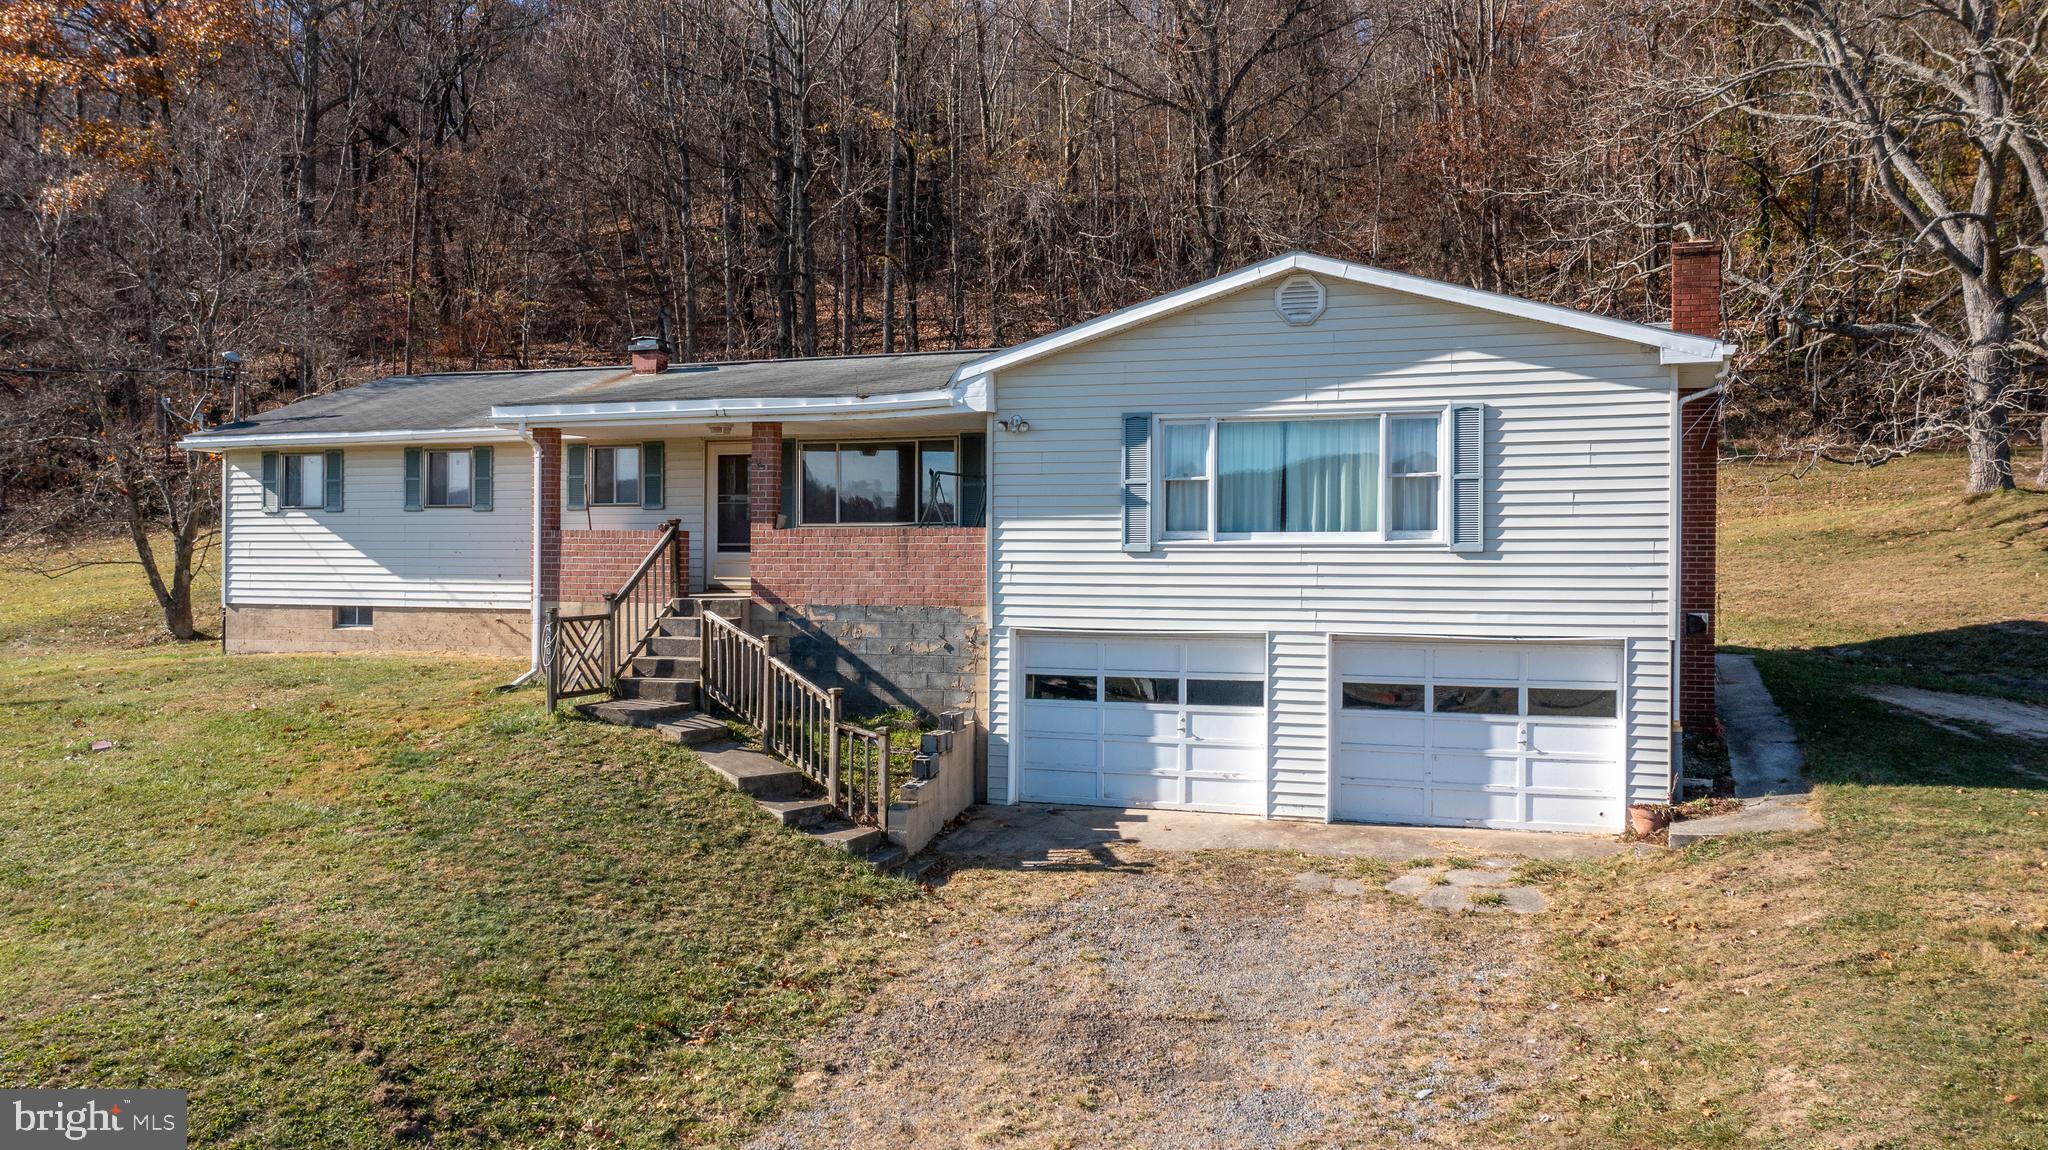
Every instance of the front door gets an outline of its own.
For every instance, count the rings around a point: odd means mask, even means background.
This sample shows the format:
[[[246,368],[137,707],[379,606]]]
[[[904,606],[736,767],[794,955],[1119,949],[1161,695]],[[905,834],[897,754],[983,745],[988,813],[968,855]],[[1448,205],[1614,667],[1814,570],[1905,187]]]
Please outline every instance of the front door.
[[[749,577],[750,523],[749,482],[750,444],[712,444],[707,450],[707,535],[707,569],[710,582],[734,589],[746,587]]]

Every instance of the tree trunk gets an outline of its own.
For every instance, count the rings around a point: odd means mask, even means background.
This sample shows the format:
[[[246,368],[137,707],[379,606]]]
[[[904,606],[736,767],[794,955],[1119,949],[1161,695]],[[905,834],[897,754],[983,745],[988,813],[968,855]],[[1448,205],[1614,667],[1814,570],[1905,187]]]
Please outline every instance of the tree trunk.
[[[2015,487],[2012,463],[2011,437],[2002,401],[2014,371],[2006,340],[2001,339],[1996,346],[1972,348],[1967,360],[1967,436],[1969,467],[1966,490],[1973,495]]]
[[[2041,455],[2036,481],[2038,487],[2048,490],[2048,418],[2043,418],[2040,435]]]
[[[297,353],[297,384],[300,395],[310,394],[315,384],[318,322],[315,317],[314,264],[316,253],[316,204],[318,192],[318,137],[322,112],[319,87],[321,45],[322,0],[309,3],[302,17],[299,136],[296,159],[296,246],[300,317],[300,346]]]

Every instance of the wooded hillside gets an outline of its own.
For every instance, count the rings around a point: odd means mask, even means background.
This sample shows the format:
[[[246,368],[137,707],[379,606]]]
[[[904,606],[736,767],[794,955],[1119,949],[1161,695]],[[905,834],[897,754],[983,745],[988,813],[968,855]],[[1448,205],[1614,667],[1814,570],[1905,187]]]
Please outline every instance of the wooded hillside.
[[[14,494],[74,486],[101,433],[165,435],[223,408],[221,353],[234,351],[260,404],[397,371],[616,361],[627,336],[665,330],[683,360],[1008,344],[1280,250],[1299,248],[1634,318],[1662,320],[1664,246],[1690,234],[1729,242],[1729,333],[1744,344],[1732,439],[1868,459],[1968,435],[1976,487],[2010,484],[2007,427],[2039,402],[2048,191],[2041,6],[2018,0],[1928,6],[1895,0],[992,0],[268,0],[129,0],[87,5],[17,0],[0,17],[0,363],[96,374],[0,374],[12,393],[0,477]]]

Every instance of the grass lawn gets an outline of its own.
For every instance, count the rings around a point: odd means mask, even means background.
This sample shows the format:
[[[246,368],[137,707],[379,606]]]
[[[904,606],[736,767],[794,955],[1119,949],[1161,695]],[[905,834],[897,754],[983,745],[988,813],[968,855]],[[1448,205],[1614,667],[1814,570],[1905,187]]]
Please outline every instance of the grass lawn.
[[[0,1080],[12,1085],[189,1086],[193,1146],[352,1147],[425,1136],[437,1144],[642,1146],[721,1142],[752,1125],[783,1091],[792,1047],[878,978],[916,905],[914,889],[775,828],[682,752],[632,732],[544,717],[532,691],[496,692],[521,667],[490,660],[224,657],[210,644],[145,643],[151,615],[139,570],[101,566],[60,580],[0,571]]]
[[[1801,479],[1782,467],[1730,466],[1722,477],[1721,642],[1748,650],[1803,739],[1824,829],[1807,835],[1750,838],[1576,869],[1549,884],[1560,913],[1543,917],[1556,963],[1551,982],[1575,1053],[1565,1074],[1526,1107],[1562,1117],[1540,1128],[1584,1146],[2048,1147],[2048,746],[1942,729],[1859,696],[1858,685],[1890,682],[2048,702],[2048,495],[2028,491],[1970,500],[1958,494],[1961,460],[1926,456],[1866,472],[1827,468]]]
[[[394,1143],[628,1146],[731,1143],[789,1096],[794,1048],[928,952],[954,909],[773,827],[682,752],[631,732],[541,716],[531,691],[497,692],[518,666],[457,659],[222,657],[212,645],[154,642],[147,593],[134,569],[104,566],[57,581],[0,569],[0,1081],[20,1085],[179,1085],[191,1088],[195,1145],[285,1147]],[[1961,498],[1959,459],[1928,457],[1865,472],[1733,466],[1724,474],[1721,641],[1750,651],[1804,739],[1824,829],[1581,864],[1531,864],[1553,909],[1522,924],[1404,909],[1416,931],[1527,931],[1539,995],[1499,1011],[1559,1062],[1499,1115],[1441,1137],[1462,1145],[2048,1147],[2048,748],[1936,727],[1859,696],[1858,685],[1890,682],[2048,702],[2048,494]]]

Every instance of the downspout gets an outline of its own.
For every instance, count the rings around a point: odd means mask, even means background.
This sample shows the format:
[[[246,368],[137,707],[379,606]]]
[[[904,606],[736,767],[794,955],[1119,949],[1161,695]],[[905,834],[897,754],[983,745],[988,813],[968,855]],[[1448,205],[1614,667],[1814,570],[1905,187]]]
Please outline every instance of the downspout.
[[[1684,774],[1684,749],[1680,707],[1682,687],[1680,668],[1683,639],[1683,611],[1681,599],[1684,555],[1683,514],[1684,477],[1685,407],[1695,401],[1722,393],[1727,387],[1725,367],[1719,381],[1709,387],[1688,395],[1676,390],[1677,372],[1673,370],[1674,396],[1671,450],[1672,466],[1671,501],[1672,541],[1669,588],[1671,660],[1669,683],[1673,799],[1682,795]]]
[[[541,673],[543,615],[541,593],[541,540],[543,498],[541,449],[523,418],[516,427],[516,432],[532,449],[531,533],[530,604],[530,661],[528,670],[506,685],[506,689],[523,686],[538,679]]]

